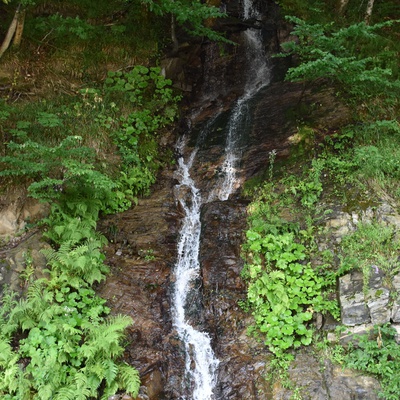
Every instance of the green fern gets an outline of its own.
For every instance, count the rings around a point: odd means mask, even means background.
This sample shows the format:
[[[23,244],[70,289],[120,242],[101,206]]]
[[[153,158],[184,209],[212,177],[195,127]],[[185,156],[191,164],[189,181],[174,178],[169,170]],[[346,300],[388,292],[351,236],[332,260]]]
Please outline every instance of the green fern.
[[[102,361],[102,365],[104,369],[104,377],[106,380],[107,386],[109,386],[114,382],[118,372],[118,367],[112,359],[104,359],[106,360]]]
[[[53,397],[53,387],[51,384],[47,384],[39,388],[38,393],[38,398],[41,400],[51,400]]]
[[[75,387],[71,386],[67,386],[69,387],[63,387],[58,390],[54,397],[54,400],[76,400],[77,393],[76,392]]]
[[[124,336],[124,331],[128,326],[132,324],[132,319],[128,316],[123,316],[114,316],[107,319],[105,325],[91,325],[87,337],[87,341],[81,348],[81,352],[89,361],[99,357],[101,358],[106,357],[119,357],[122,353],[123,349],[119,343]]]
[[[117,379],[119,383],[119,387],[127,391],[131,396],[135,398],[138,394],[140,386],[140,378],[138,370],[127,364],[123,363],[118,366],[118,374]]]
[[[107,385],[104,389],[103,393],[101,397],[101,400],[108,400],[110,396],[111,396],[117,392],[118,388],[118,383],[114,381],[109,385]]]
[[[16,293],[12,291],[4,284],[0,305],[1,305],[0,310],[0,339],[9,338],[13,332],[14,333],[18,326],[18,325],[10,320],[10,314],[18,303],[16,300]]]
[[[0,394],[8,393],[21,394],[21,399],[27,398],[26,395],[28,384],[27,386],[28,380],[24,376],[19,364],[20,358],[19,354],[13,350],[8,341],[2,339],[0,342]]]

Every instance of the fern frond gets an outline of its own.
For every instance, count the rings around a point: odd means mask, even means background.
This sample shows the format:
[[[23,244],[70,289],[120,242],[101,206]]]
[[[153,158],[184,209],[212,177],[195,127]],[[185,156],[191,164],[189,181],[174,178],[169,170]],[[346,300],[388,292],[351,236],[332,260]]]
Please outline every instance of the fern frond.
[[[134,399],[138,394],[140,386],[140,378],[139,371],[133,367],[125,363],[118,365],[118,374],[117,381],[118,379],[119,388],[128,392]]]
[[[47,305],[53,301],[54,294],[50,291],[48,291],[46,287],[47,281],[45,280],[37,280],[30,285],[28,289],[27,296],[27,305],[35,315],[37,315],[49,306]]]
[[[9,339],[11,335],[12,334],[18,329],[18,325],[15,320],[11,320],[11,312],[9,316],[8,314],[6,318],[0,318],[0,339]]]
[[[132,324],[132,319],[128,316],[123,316],[119,315],[117,316],[109,317],[104,324],[97,326],[93,326],[88,336],[88,342],[93,348],[94,353],[92,354],[100,353],[109,357],[115,357],[120,355],[123,350],[119,343],[124,336],[124,331],[126,327]]]
[[[105,369],[102,363],[96,359],[93,360],[88,362],[86,368],[87,372],[89,372],[91,374],[96,376],[96,378],[98,378],[100,382],[104,380],[105,370]]]
[[[53,385],[49,384],[47,384],[42,386],[41,386],[38,391],[38,396],[40,399],[41,400],[48,400],[52,399],[53,395]]]
[[[1,367],[6,368],[8,368],[13,364],[17,362],[19,358],[19,355],[13,351],[13,349],[10,344],[9,340],[1,339],[0,340],[0,369]]]
[[[82,372],[78,372],[74,375],[73,379],[74,385],[76,388],[76,396],[75,400],[85,400],[91,397],[94,393],[89,387],[88,384],[88,378],[86,374]]]
[[[29,391],[30,383],[26,378],[19,364],[20,355],[14,352],[8,359],[8,365],[4,369],[0,368],[0,392],[5,391],[11,393],[15,393],[22,394],[17,397],[23,399],[27,398],[26,392]]]
[[[102,378],[101,380],[95,373],[90,373],[90,369],[85,369],[85,373],[88,377],[87,380],[88,388],[90,391],[90,395],[94,397],[97,396],[98,389],[100,386],[102,382]]]
[[[87,389],[87,377],[84,373],[80,372],[76,372],[78,373],[75,373],[73,379],[77,389],[80,390],[84,390],[86,387]]]
[[[22,372],[18,364],[20,356],[16,353],[13,350],[9,343],[1,339],[0,344],[0,393],[3,391],[11,392],[15,392],[18,388],[18,377]]]
[[[102,268],[101,270],[97,268],[94,269],[85,273],[83,277],[84,280],[90,284],[92,284],[95,282],[100,282],[104,280],[105,279],[105,275],[108,271],[108,268]]]
[[[102,395],[101,400],[107,400],[118,391],[118,386],[117,382],[113,382],[110,386],[106,386]]]
[[[54,400],[76,400],[76,391],[74,386],[70,385],[71,386],[68,386],[60,388],[54,396]]]
[[[104,376],[106,380],[107,384],[107,386],[110,386],[114,381],[117,375],[118,371],[118,367],[114,362],[112,359],[107,359],[102,362],[102,363],[104,370]]]
[[[12,311],[10,315],[10,321],[15,324],[21,327],[24,331],[32,328],[36,325],[37,321],[36,320],[36,316],[32,309],[32,305],[26,300],[20,300],[17,306]]]

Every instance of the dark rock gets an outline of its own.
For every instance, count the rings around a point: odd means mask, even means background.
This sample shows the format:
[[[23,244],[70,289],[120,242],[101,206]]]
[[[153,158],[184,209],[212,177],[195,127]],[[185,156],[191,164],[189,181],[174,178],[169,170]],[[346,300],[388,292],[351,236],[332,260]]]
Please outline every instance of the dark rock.
[[[328,360],[320,360],[309,354],[300,353],[296,358],[289,370],[289,378],[300,393],[303,400],[324,400],[328,399],[359,400],[378,400],[377,392],[380,386],[376,379],[353,372],[334,365]],[[293,390],[285,389],[278,385],[274,387],[273,400],[289,400],[293,394]]]

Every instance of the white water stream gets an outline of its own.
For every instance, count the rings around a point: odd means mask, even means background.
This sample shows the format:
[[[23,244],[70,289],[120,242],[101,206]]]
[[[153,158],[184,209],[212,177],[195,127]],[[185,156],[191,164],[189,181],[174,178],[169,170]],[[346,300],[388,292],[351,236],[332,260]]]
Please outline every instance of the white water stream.
[[[238,100],[232,111],[228,126],[228,131],[225,152],[225,159],[221,169],[222,181],[220,185],[214,189],[210,195],[209,200],[213,200],[216,197],[221,200],[227,200],[229,197],[240,184],[237,180],[237,176],[236,172],[241,158],[241,150],[240,141],[242,134],[249,112],[250,102],[259,91],[270,83],[270,70],[268,66],[266,55],[263,48],[261,30],[259,29],[247,29],[244,33],[244,37],[246,48],[246,54],[248,66],[246,72],[247,78],[244,93]],[[258,20],[261,16],[250,0],[244,0],[244,18]]]
[[[185,345],[185,370],[188,379],[194,383],[193,396],[189,399],[198,400],[213,400],[213,389],[215,385],[215,376],[219,362],[215,357],[211,345],[211,339],[207,333],[198,331],[189,324],[185,315],[185,307],[188,294],[193,285],[194,280],[198,277],[200,268],[199,261],[200,231],[201,233],[200,210],[202,203],[201,196],[192,179],[189,172],[196,154],[196,149],[191,155],[186,164],[182,156],[179,160],[179,167],[176,175],[180,182],[177,187],[178,199],[185,213],[178,246],[178,258],[175,270],[175,287],[173,303],[174,307],[174,324],[181,339]],[[178,148],[183,150],[184,142],[180,142]],[[194,360],[194,369],[190,368]],[[187,399],[183,395],[182,399]]]
[[[216,374],[219,362],[213,352],[209,335],[205,332],[198,331],[189,323],[185,311],[188,295],[200,273],[199,253],[201,228],[200,211],[202,204],[216,199],[227,200],[238,184],[236,173],[241,156],[240,141],[241,130],[249,113],[249,102],[260,89],[268,84],[270,79],[265,55],[262,46],[260,30],[249,29],[244,33],[248,60],[247,82],[244,94],[237,102],[233,109],[229,120],[224,162],[222,166],[222,178],[206,199],[204,200],[190,175],[190,171],[197,152],[196,148],[186,161],[180,156],[176,176],[179,182],[176,188],[176,197],[184,211],[185,215],[182,225],[178,247],[178,257],[175,269],[175,285],[173,297],[173,322],[179,336],[185,347],[185,382],[189,382],[188,387],[194,387],[192,395],[182,395],[181,400],[215,400],[214,390],[216,383]],[[258,12],[252,7],[249,0],[245,0],[244,9],[244,19],[259,18]],[[177,147],[180,154],[184,153],[185,142],[181,140]]]

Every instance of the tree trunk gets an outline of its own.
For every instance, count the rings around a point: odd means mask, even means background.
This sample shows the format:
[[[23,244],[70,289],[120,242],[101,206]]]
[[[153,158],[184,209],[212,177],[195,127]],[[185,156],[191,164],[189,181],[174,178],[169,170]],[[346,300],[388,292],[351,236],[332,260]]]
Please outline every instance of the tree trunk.
[[[178,51],[179,47],[179,43],[176,36],[176,24],[175,17],[172,13],[171,18],[171,38],[173,45],[172,55],[175,55]]]
[[[366,10],[365,17],[364,19],[366,24],[369,24],[372,13],[373,8],[374,4],[374,0],[368,0],[367,8]]]
[[[3,56],[4,52],[8,49],[15,32],[17,27],[19,15],[20,5],[19,5],[16,10],[14,17],[9,27],[5,38],[0,48],[0,58]]]
[[[25,17],[26,11],[24,8],[18,15],[17,24],[13,42],[13,46],[18,47],[21,43],[24,26]]]
[[[342,15],[343,15],[348,3],[349,3],[349,0],[340,0],[339,7],[339,14]]]
[[[346,10],[347,4],[349,4],[349,0],[339,0],[339,15],[343,15],[345,10]]]

